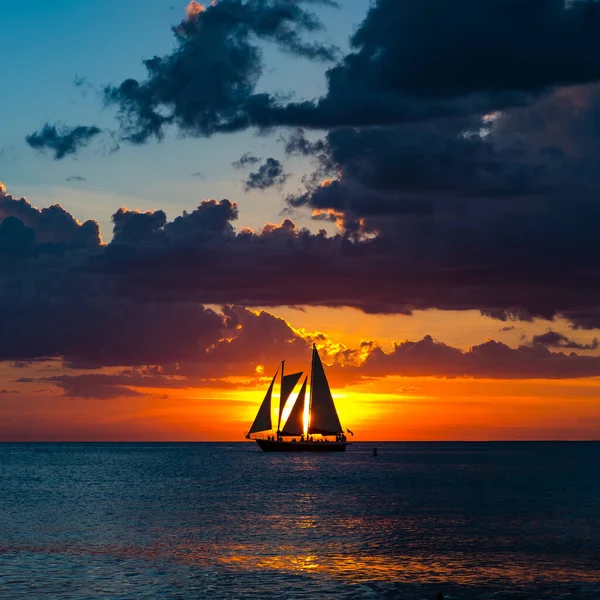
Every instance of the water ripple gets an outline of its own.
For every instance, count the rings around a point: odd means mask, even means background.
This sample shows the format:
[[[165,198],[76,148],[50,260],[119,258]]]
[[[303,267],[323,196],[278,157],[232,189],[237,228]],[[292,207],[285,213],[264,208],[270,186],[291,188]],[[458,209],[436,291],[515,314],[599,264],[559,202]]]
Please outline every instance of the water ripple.
[[[263,598],[369,598],[427,600],[441,590],[454,599],[600,599],[600,571],[596,563],[600,547],[600,481],[596,474],[600,463],[600,444],[381,444],[378,459],[372,458],[369,446],[357,444],[341,456],[281,456],[261,454],[250,444],[100,444],[0,445],[0,599],[177,598]]]

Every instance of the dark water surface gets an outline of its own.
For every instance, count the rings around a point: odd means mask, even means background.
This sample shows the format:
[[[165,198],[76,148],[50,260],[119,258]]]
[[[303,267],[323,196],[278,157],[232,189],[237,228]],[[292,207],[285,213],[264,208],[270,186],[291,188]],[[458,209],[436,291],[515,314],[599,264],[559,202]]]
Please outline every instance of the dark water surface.
[[[433,444],[378,444],[379,458],[371,457],[372,444],[355,444],[343,455],[296,455],[263,454],[252,444],[0,444],[0,598],[13,600],[42,598],[79,599],[196,599],[376,598],[433,599],[439,589],[450,598],[487,599],[513,598],[539,600],[545,598],[600,599],[600,443]]]

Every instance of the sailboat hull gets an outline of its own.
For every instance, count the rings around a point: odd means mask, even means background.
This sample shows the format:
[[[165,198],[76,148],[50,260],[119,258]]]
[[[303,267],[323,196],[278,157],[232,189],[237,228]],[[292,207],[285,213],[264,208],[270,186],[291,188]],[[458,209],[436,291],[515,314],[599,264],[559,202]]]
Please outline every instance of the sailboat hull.
[[[255,441],[264,452],[344,452],[346,448],[347,442],[299,442],[256,439]]]

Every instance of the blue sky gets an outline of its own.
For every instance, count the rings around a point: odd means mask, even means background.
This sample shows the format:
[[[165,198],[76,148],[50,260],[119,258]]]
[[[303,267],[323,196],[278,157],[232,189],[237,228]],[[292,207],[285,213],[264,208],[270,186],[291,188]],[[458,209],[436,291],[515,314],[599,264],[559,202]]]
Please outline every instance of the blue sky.
[[[37,130],[47,121],[75,125],[95,124],[107,128],[114,127],[114,111],[103,106],[98,90],[108,83],[118,83],[126,77],[143,77],[142,59],[169,52],[173,46],[171,27],[182,19],[186,3],[169,0],[106,0],[102,2],[83,2],[79,0],[60,0],[32,5],[21,0],[0,0],[3,24],[1,68],[6,91],[0,97],[0,179],[14,196],[25,196],[38,207],[58,202],[80,219],[94,218],[100,222],[105,240],[110,238],[110,215],[120,206],[138,209],[164,208],[171,219],[185,209],[193,209],[203,197],[229,198],[240,203],[240,224],[259,228],[265,221],[281,221],[281,192],[275,190],[246,194],[241,183],[244,173],[233,169],[230,163],[247,151],[264,158],[271,156],[282,159],[280,132],[264,137],[247,132],[204,139],[182,139],[173,134],[161,143],[153,142],[141,147],[123,147],[118,153],[110,153],[107,143],[96,142],[76,156],[57,161],[28,147],[24,136]],[[267,69],[259,87],[264,89],[295,92],[297,97],[313,98],[324,90],[324,65],[289,58],[265,46]],[[367,2],[345,2],[341,9],[318,8],[327,28],[322,37],[346,49],[348,37],[367,11]],[[299,177],[311,168],[295,159],[285,164],[294,174],[285,189],[293,190],[299,187]],[[75,77],[86,77],[86,84],[78,88],[74,83]],[[72,176],[83,177],[88,181],[81,183],[65,181]],[[299,215],[294,220],[303,225],[310,225],[309,220]],[[192,176],[196,172],[203,173],[203,178]]]

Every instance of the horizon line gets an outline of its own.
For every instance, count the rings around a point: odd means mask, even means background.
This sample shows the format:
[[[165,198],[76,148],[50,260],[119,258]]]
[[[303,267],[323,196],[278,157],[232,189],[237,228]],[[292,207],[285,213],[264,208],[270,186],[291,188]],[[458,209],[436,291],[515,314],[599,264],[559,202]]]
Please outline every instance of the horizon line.
[[[236,440],[227,441],[221,440],[100,440],[0,440],[0,445],[17,444],[250,444],[254,441]],[[533,439],[511,440],[507,439],[495,440],[381,440],[364,440],[348,442],[348,445],[361,444],[472,444],[515,443],[600,443],[600,439]]]

